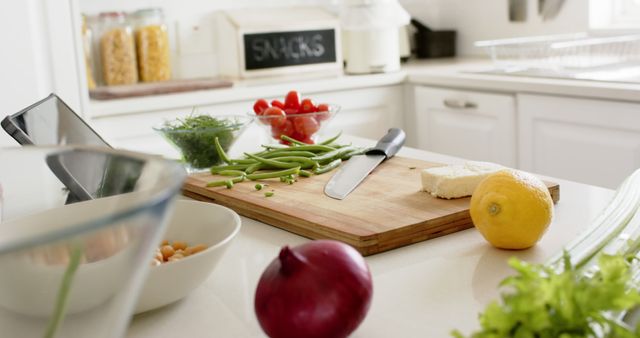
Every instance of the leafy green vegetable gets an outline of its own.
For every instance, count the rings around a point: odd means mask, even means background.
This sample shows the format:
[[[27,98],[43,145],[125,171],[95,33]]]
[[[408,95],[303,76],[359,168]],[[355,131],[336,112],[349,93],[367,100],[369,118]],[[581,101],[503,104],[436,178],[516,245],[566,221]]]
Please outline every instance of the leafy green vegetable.
[[[183,160],[195,168],[207,168],[222,162],[214,143],[217,136],[222,149],[228,150],[234,139],[234,132],[239,130],[243,127],[243,123],[234,119],[224,118],[218,118],[207,115],[198,115],[175,120],[170,122],[165,122],[161,130],[165,137],[182,151]]]
[[[565,253],[563,271],[557,272],[548,266],[526,263],[513,258],[508,262],[517,272],[516,276],[507,277],[500,286],[510,288],[510,292],[506,292],[501,295],[502,303],[492,302],[480,316],[481,330],[472,334],[469,338],[500,338],[504,337],[527,338],[573,338],[592,337],[623,338],[640,337],[640,328],[632,329],[614,319],[609,312],[627,310],[640,304],[640,294],[632,281],[632,265],[622,256],[601,255],[598,264],[599,269],[592,275],[584,274],[571,265],[569,255]],[[454,331],[453,337],[465,338],[460,332]]]

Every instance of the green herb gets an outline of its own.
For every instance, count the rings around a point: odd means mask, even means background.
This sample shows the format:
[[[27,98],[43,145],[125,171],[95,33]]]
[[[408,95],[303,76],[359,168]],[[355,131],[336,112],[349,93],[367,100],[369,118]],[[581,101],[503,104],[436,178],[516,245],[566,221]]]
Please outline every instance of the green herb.
[[[221,149],[228,150],[234,139],[234,132],[242,128],[242,122],[233,119],[217,118],[207,115],[198,115],[175,120],[171,122],[165,122],[162,131],[163,135],[171,142],[177,146],[182,152],[183,160],[195,168],[204,168],[213,166],[222,162],[222,158],[216,148],[215,139],[218,138]]]
[[[527,337],[551,338],[556,337],[577,338],[590,337],[615,338],[640,337],[640,329],[633,330],[609,315],[610,311],[625,311],[640,304],[640,295],[632,280],[632,270],[630,262],[622,256],[601,255],[598,260],[598,268],[595,274],[587,276],[571,264],[571,259],[566,252],[563,261],[564,267],[562,272],[544,265],[530,264],[512,258],[508,263],[515,269],[517,274],[504,280],[501,286],[510,288],[510,292],[501,294],[502,303],[490,303],[480,317],[481,330],[472,334],[470,338]],[[464,337],[461,333],[456,331],[452,335],[459,338]]]
[[[270,197],[274,196],[274,192],[272,191],[268,192],[266,192],[264,193],[265,197]]]

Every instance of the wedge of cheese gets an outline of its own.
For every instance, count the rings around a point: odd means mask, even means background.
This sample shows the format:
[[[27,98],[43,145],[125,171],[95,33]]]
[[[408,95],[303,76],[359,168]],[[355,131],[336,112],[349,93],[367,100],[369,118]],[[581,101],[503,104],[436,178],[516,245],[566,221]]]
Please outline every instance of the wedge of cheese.
[[[450,165],[425,169],[421,173],[422,184],[423,190],[428,192],[434,196],[441,198],[448,199],[470,196],[481,181],[490,174],[506,168],[497,164],[485,162],[467,162],[461,165]]]

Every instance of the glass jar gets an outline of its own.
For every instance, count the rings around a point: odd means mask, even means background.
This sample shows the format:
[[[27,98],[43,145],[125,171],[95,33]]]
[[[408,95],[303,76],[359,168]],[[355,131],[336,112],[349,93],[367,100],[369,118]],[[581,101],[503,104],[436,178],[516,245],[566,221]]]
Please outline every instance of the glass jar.
[[[135,36],[137,49],[138,65],[139,73],[141,81],[146,82],[164,81],[171,79],[170,48],[167,27],[164,21],[164,15],[161,9],[157,8],[150,8],[136,11],[134,15],[135,21]]]
[[[135,44],[131,26],[127,22],[125,13],[121,12],[107,12],[100,14],[98,18],[100,30],[99,39],[100,62],[102,69],[102,80],[105,85],[118,85],[133,84],[138,81],[135,48]]]
[[[92,44],[92,30],[87,23],[87,17],[84,15],[82,15],[82,31],[83,47],[85,64],[86,70],[86,74],[88,89],[95,89],[96,85],[93,69]]]

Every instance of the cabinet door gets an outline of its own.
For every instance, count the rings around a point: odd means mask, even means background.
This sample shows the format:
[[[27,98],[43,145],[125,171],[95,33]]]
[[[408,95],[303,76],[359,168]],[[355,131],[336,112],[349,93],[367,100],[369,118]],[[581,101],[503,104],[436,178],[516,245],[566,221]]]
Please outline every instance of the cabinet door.
[[[512,167],[516,167],[516,138],[515,99],[512,95],[492,94],[466,91],[442,89],[427,87],[416,87],[415,92],[416,127],[415,127],[417,147],[427,150],[468,159],[493,162]]]
[[[629,174],[640,167],[640,104],[536,95],[518,95],[519,123],[519,157],[523,169],[542,174],[615,189]]]

